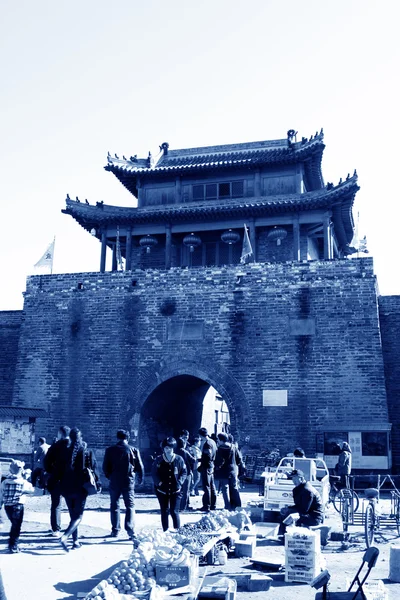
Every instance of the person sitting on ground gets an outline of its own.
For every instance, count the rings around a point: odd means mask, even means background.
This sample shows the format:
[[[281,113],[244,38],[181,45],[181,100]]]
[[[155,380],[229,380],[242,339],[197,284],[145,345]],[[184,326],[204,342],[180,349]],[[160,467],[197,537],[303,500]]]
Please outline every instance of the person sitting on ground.
[[[323,506],[319,492],[305,479],[304,473],[300,470],[294,470],[291,475],[294,486],[293,493],[294,505],[287,507],[281,509],[281,521],[278,534],[283,535],[286,530],[286,526],[283,521],[291,514],[298,513],[300,518],[294,523],[298,527],[308,527],[320,525],[323,521],[324,515]]]

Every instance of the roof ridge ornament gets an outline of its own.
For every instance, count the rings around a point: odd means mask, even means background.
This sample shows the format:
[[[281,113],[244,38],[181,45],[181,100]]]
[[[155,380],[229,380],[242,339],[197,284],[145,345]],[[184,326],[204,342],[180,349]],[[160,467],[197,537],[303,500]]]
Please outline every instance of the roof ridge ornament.
[[[166,156],[168,154],[169,144],[168,142],[163,142],[159,147],[160,151],[162,151],[164,156]]]
[[[293,129],[291,129],[287,131],[287,135],[288,147],[291,148],[293,147],[293,143],[296,143],[297,141],[297,134],[298,132]]]

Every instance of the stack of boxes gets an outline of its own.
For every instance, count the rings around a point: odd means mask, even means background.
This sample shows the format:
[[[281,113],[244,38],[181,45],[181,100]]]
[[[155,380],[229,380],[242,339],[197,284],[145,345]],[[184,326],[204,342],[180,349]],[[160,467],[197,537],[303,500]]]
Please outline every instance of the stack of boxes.
[[[310,584],[313,579],[320,573],[321,567],[321,555],[320,532],[319,530],[314,531],[304,528],[291,527],[285,535],[285,582],[304,582]]]

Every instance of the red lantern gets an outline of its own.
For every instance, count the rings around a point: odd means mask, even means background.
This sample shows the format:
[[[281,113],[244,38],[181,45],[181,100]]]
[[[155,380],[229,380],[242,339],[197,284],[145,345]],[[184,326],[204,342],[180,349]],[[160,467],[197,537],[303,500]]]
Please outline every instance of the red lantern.
[[[190,252],[194,252],[194,249],[199,246],[200,246],[202,242],[200,237],[194,234],[194,233],[190,233],[192,234],[185,236],[183,240],[183,244],[188,247],[189,247],[190,251]]]
[[[277,242],[277,245],[281,245],[281,241],[287,237],[287,232],[285,229],[281,227],[275,226],[274,228],[269,231],[268,236],[269,239]]]
[[[156,246],[158,243],[157,239],[148,234],[145,236],[139,239],[139,245],[146,248],[146,253],[150,253],[152,247]]]
[[[238,242],[240,238],[240,235],[236,232],[235,232],[231,229],[229,229],[221,234],[221,240],[225,243],[229,244],[230,245],[234,244]]]

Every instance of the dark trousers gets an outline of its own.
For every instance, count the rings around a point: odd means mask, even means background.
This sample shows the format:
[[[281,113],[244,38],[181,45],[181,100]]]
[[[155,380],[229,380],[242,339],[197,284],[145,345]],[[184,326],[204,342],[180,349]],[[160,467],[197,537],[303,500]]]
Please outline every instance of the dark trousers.
[[[181,511],[186,510],[189,506],[190,491],[192,479],[192,475],[191,473],[186,476],[186,478],[181,489],[181,494],[180,509]]]
[[[195,469],[192,474],[192,478],[191,493],[195,495],[199,495],[199,492],[198,487],[200,483],[200,474],[197,469]]]
[[[112,530],[112,533],[118,533],[120,529],[120,509],[119,505],[121,496],[122,496],[126,511],[125,514],[125,529],[130,536],[134,534],[135,526],[135,514],[134,491],[134,486],[129,486],[127,487],[110,487],[109,491],[110,495],[110,514]]]
[[[60,485],[56,483],[56,486],[51,489],[50,493],[51,499],[50,518],[50,522],[52,531],[56,532],[61,530],[61,496]]]
[[[33,487],[36,487],[37,484],[40,489],[44,489],[44,477],[43,479],[44,472],[43,468],[39,467],[36,467],[33,471],[31,477],[31,482]]]
[[[180,517],[179,512],[181,499],[181,495],[179,494],[166,495],[156,491],[156,495],[160,504],[161,520],[163,531],[167,531],[169,526],[168,519],[169,515],[171,515],[173,526],[177,530],[180,526]]]
[[[70,522],[66,530],[63,535],[63,537],[67,537],[72,536],[73,541],[76,542],[78,538],[78,527],[82,519],[83,514],[85,507],[87,495],[81,492],[76,492],[65,496],[65,500],[67,505],[70,517]]]
[[[216,507],[216,489],[214,479],[214,473],[207,471],[201,471],[201,476],[202,486],[204,493],[202,499],[203,508],[208,509],[214,510]]]
[[[219,478],[219,489],[221,489],[224,501],[224,505],[225,509],[230,510],[234,510],[238,507],[241,507],[241,500],[238,487],[238,481],[236,476],[232,475],[227,478]]]
[[[23,520],[24,512],[24,505],[19,503],[11,506],[5,505],[5,511],[11,523],[11,526],[9,538],[9,548],[13,548],[17,547],[21,530]]]

